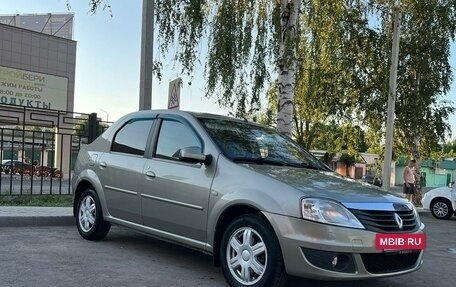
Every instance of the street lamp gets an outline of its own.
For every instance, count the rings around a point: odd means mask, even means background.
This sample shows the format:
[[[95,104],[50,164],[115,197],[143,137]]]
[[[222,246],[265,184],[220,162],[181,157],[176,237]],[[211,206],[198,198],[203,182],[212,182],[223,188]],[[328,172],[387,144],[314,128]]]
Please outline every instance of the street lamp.
[[[153,46],[154,24],[154,12],[155,0],[143,0],[142,17],[141,46],[140,76],[139,110],[147,110],[151,109],[152,101],[152,84],[153,56]]]
[[[387,117],[385,141],[384,163],[383,170],[383,181],[382,188],[388,191],[390,190],[391,178],[391,173],[393,138],[394,125],[395,105],[397,85],[397,72],[399,48],[401,17],[401,3],[397,0],[394,5],[393,12],[394,25],[393,30],[393,39],[391,55],[390,77],[389,82],[389,91],[388,102]]]
[[[109,122],[109,113],[106,111],[102,109],[99,109],[100,111],[105,113],[106,115],[106,122]]]

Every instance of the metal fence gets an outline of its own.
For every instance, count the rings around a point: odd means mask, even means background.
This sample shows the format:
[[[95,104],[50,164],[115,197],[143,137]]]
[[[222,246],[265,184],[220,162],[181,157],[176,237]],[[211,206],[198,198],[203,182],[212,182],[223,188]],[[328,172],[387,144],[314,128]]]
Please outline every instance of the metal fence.
[[[108,123],[100,123],[95,113],[89,114],[57,110],[46,110],[20,106],[0,105],[0,156],[2,160],[0,182],[0,195],[16,195],[71,194],[71,180],[74,163],[81,146],[90,142],[106,127]]]

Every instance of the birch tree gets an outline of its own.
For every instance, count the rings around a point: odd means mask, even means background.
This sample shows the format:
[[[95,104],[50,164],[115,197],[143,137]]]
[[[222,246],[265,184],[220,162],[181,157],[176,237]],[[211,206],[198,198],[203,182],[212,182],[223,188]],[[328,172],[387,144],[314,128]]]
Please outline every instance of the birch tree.
[[[235,111],[234,114],[239,117],[248,117],[260,109],[260,98],[272,78],[278,78],[278,94],[279,110],[277,114],[277,129],[283,133],[291,137],[293,129],[294,96],[297,66],[296,53],[301,0],[161,0],[155,2],[155,26],[158,31],[156,41],[163,58],[177,60],[183,68],[179,73],[189,76],[191,82],[196,62],[203,60],[205,68],[206,92],[207,96],[215,96],[219,104]],[[90,0],[90,10],[94,12],[101,8],[115,9],[110,6],[108,0]],[[154,65],[156,75],[160,75],[161,61],[156,61]],[[201,43],[207,43],[207,53],[201,53]],[[176,52],[170,54],[171,49]]]
[[[311,149],[312,139],[330,124],[355,127],[360,126],[366,129],[366,142],[380,151],[384,133],[388,85],[388,76],[391,39],[391,7],[394,0],[340,0],[336,1],[318,0],[301,1],[297,0],[156,0],[156,43],[162,55],[154,67],[160,73],[161,63],[169,60],[178,61],[183,69],[179,73],[188,75],[191,83],[195,64],[200,61],[204,63],[205,70],[206,94],[215,97],[220,104],[234,111],[235,116],[252,119],[260,107],[261,99],[270,83],[278,83],[266,94],[276,93],[272,106],[268,107],[268,122],[275,114],[277,127],[283,134],[291,135]],[[448,117],[454,107],[444,98],[453,76],[449,64],[449,45],[455,34],[455,0],[402,0],[403,10],[396,110],[395,153],[409,152],[419,144],[421,154],[429,154],[449,132]],[[91,0],[91,11],[101,8],[111,9],[107,0]]]
[[[293,126],[294,97],[296,82],[296,77],[297,65],[296,54],[298,38],[298,32],[297,34],[300,6],[301,8],[301,0],[281,0],[281,10],[280,23],[281,33],[279,43],[278,76],[278,108],[277,127],[278,131],[292,138]]]

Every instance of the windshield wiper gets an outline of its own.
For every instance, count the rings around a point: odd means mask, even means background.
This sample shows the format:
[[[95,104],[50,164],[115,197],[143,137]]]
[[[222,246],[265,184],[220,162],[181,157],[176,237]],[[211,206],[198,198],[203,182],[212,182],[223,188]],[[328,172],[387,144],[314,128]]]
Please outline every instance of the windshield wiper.
[[[300,164],[299,162],[299,167],[311,169],[320,170],[322,169],[317,166],[312,164],[311,164],[307,162],[301,162]]]

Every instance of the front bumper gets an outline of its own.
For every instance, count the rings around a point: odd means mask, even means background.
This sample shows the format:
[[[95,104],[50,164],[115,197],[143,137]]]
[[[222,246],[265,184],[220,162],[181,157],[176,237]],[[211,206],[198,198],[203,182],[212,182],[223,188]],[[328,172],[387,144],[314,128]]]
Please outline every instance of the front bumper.
[[[297,218],[268,213],[264,213],[275,230],[280,243],[286,270],[289,275],[315,279],[336,280],[344,279],[349,280],[374,278],[399,275],[415,271],[419,269],[422,263],[423,250],[411,252],[407,250],[390,253],[375,249],[375,232],[364,230],[341,227],[317,223]],[[422,223],[417,233],[422,233],[424,228]]]

